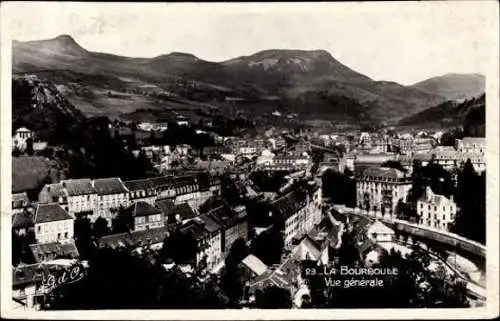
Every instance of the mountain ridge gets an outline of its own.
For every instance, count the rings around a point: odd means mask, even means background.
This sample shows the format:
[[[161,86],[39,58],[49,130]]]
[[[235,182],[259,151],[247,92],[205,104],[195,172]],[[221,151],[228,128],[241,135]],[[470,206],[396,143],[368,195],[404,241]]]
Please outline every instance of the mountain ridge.
[[[248,56],[242,56],[220,62],[205,61],[190,53],[173,52],[150,58],[138,58],[88,51],[79,45],[71,36],[63,35],[52,39],[13,43],[13,72],[22,73],[35,73],[41,70],[69,70],[79,73],[101,75],[118,78],[126,78],[141,85],[145,83],[175,92],[180,95],[187,94],[209,100],[224,101],[224,97],[237,95],[241,99],[254,101],[270,96],[278,97],[284,107],[295,109],[299,112],[309,114],[310,103],[319,104],[312,109],[323,115],[327,114],[338,115],[339,102],[345,101],[344,97],[354,105],[361,104],[367,108],[362,114],[372,119],[400,118],[409,114],[413,114],[447,100],[438,94],[429,93],[418,88],[387,81],[376,81],[344,65],[325,50],[273,49],[263,50]],[[191,83],[180,87],[179,81]]]
[[[410,87],[419,89],[427,93],[440,95],[449,100],[462,100],[478,96],[485,91],[485,76],[478,73],[446,73],[446,74],[429,78],[411,85]]]

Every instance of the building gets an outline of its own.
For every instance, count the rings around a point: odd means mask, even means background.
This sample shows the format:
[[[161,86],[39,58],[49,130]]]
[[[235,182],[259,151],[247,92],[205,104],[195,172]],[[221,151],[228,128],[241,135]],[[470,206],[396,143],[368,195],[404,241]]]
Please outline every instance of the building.
[[[260,156],[257,157],[256,162],[256,166],[261,166],[272,165],[274,162],[275,154],[271,152],[268,150],[263,150]]]
[[[379,138],[376,138],[372,139],[370,153],[385,153],[389,151],[390,142],[388,137],[383,137]]]
[[[46,184],[39,193],[38,197],[39,203],[57,203],[62,206],[65,210],[69,212],[69,207],[67,194],[66,192],[60,183],[54,183],[52,184]]]
[[[352,153],[345,153],[340,160],[339,167],[339,171],[343,173],[346,170],[350,170],[348,171],[354,172],[355,166],[356,155]]]
[[[94,222],[96,218],[95,213],[97,206],[97,194],[90,179],[71,179],[62,181],[56,184],[46,184],[39,193],[39,201],[42,203],[48,203],[57,202],[74,218],[81,216],[89,217]]]
[[[257,277],[263,274],[267,271],[268,267],[258,258],[252,254],[249,254],[248,256],[243,259],[239,265],[240,269],[242,269],[244,274],[248,279]]]
[[[42,284],[44,279],[41,264],[32,264],[30,265],[25,265],[16,267],[12,269],[12,297],[14,309],[19,310],[39,310],[44,296],[43,286]]]
[[[176,194],[176,193],[173,182],[173,176],[162,176],[160,177],[155,177],[150,179],[151,183],[152,181],[153,186],[157,193],[157,199],[174,199]]]
[[[307,191],[302,189],[298,189],[290,192],[283,196],[272,201],[271,205],[271,212],[270,214],[273,218],[274,224],[284,232],[284,241],[285,247],[291,247],[293,239],[298,239],[306,233],[306,222],[308,215],[308,200],[309,202]]]
[[[193,238],[196,242],[196,253],[194,258],[192,262],[185,262],[189,263],[196,268],[204,268],[208,267],[208,258],[211,248],[211,240],[210,233],[205,229],[204,225],[199,222],[194,221],[190,221],[179,228],[179,231]],[[206,266],[202,265],[206,264]]]
[[[22,128],[17,129],[12,139],[13,148],[18,148],[19,150],[23,150],[26,148],[27,144],[27,140],[33,137],[33,132],[28,129],[24,127],[20,127]]]
[[[120,178],[101,178],[93,181],[93,186],[97,194],[97,212],[95,216],[105,218],[110,225],[113,218],[121,208],[126,208],[129,204],[129,192],[122,182]]]
[[[231,149],[227,146],[220,145],[218,146],[208,146],[204,147],[201,154],[209,158],[216,157],[220,157],[220,155],[225,154],[229,154],[231,153]]]
[[[30,208],[25,210],[17,212],[12,213],[12,233],[17,233],[18,236],[25,235],[30,231],[33,231],[34,227],[34,219],[32,211],[32,208]]]
[[[205,217],[209,217],[219,224],[222,228],[221,235],[221,250],[226,256],[235,240],[240,238],[246,242],[248,239],[248,232],[247,213],[244,206],[238,206],[233,209],[226,204],[223,204],[204,213]]]
[[[307,154],[302,155],[294,154],[283,154],[270,157],[272,156],[266,155],[261,155],[258,166],[260,169],[270,171],[293,171],[299,169],[306,169],[312,166],[312,161]]]
[[[190,207],[189,203],[184,203],[175,205],[171,200],[157,200],[156,205],[162,212],[164,217],[165,224],[184,224],[188,222],[198,216],[198,213]]]
[[[415,153],[427,153],[431,151],[434,147],[435,142],[434,138],[422,137],[420,138],[415,138],[413,141],[412,148],[412,152]]]
[[[461,156],[461,161],[460,163],[462,167],[468,160],[470,160],[476,172],[482,172],[486,170],[486,168],[485,155],[480,153],[463,153],[459,156]]]
[[[54,242],[42,244],[32,244],[29,246],[34,258],[37,263],[40,263],[55,260],[60,258],[71,259],[79,259],[79,253],[74,242],[71,241],[66,243]]]
[[[51,203],[47,204],[37,204],[34,216],[35,237],[38,243],[42,244],[44,243],[59,242],[63,243],[72,241],[74,233],[74,227],[73,218],[57,203]]]
[[[98,248],[111,248],[113,249],[130,247],[136,249],[146,247],[153,249],[160,249],[162,246],[165,239],[172,231],[170,227],[165,226],[159,228],[149,229],[138,231],[133,231],[129,233],[122,233],[103,236],[96,241]]]
[[[366,232],[367,237],[371,239],[372,241],[377,243],[382,242],[392,242],[395,238],[395,232],[391,229],[381,222],[377,220],[372,224],[367,227]]]
[[[450,170],[459,165],[461,161],[461,156],[459,152],[452,146],[438,146],[431,151],[432,157],[435,162],[440,165],[446,170]]]
[[[143,201],[148,203],[154,205],[157,197],[157,193],[153,184],[150,179],[138,179],[140,180],[124,181],[123,183],[129,192],[129,198],[130,202],[136,202]]]
[[[67,196],[68,204],[68,212],[72,217],[86,216],[90,218],[92,222],[96,220],[95,210],[97,206],[97,201],[98,197],[90,179],[71,179],[63,181],[60,183]]]
[[[224,258],[222,247],[222,241],[223,227],[215,220],[208,215],[204,214],[195,219],[195,222],[201,225],[206,231],[207,240],[206,243],[208,246],[206,250],[207,261],[207,265],[208,269],[212,269],[220,263],[221,263]]]
[[[356,176],[357,202],[357,207],[370,213],[379,216],[395,217],[396,213],[396,208],[399,201],[406,202],[407,196],[412,184],[411,177],[396,169],[383,167],[369,167]]]
[[[138,231],[150,229],[159,228],[164,226],[164,216],[161,210],[148,203],[144,201],[139,201],[132,204],[123,211],[128,214],[132,217],[134,222],[133,231]]]
[[[455,146],[458,151],[462,153],[474,153],[485,154],[486,142],[485,138],[483,137],[465,137],[462,139],[456,139],[455,142]]]
[[[382,166],[385,162],[393,160],[396,158],[396,155],[391,153],[380,153],[376,154],[374,153],[370,154],[366,153],[360,153],[355,156],[353,170],[355,174],[360,174],[366,169],[372,167],[378,167]]]
[[[200,196],[200,188],[196,176],[192,175],[186,175],[188,176],[175,177],[173,180],[173,187],[175,191],[175,204],[187,203],[193,208],[197,208],[201,205],[203,201]]]
[[[23,212],[26,207],[29,206],[30,202],[29,200],[26,192],[21,192],[23,193],[12,193],[12,214]]]
[[[453,199],[453,195],[448,198],[445,196],[433,193],[430,187],[427,187],[424,194],[417,202],[417,213],[419,217],[419,224],[443,230],[448,230],[455,221],[457,210],[457,206]]]

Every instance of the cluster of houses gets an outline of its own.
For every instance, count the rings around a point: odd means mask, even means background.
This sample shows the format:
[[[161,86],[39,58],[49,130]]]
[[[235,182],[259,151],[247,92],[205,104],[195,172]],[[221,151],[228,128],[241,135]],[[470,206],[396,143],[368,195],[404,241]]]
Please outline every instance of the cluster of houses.
[[[232,245],[238,239],[249,241],[249,231],[247,207],[243,205],[230,205],[221,197],[221,181],[217,177],[206,175],[185,175],[183,176],[166,176],[130,181],[123,181],[119,178],[81,179],[67,179],[55,184],[46,184],[39,193],[38,202],[30,202],[25,193],[13,194],[12,203],[13,232],[22,235],[32,231],[37,242],[29,245],[35,260],[35,264],[21,265],[14,269],[26,271],[36,266],[51,264],[61,258],[78,260],[79,254],[74,241],[75,218],[86,217],[93,223],[103,217],[110,227],[114,218],[122,212],[133,218],[130,232],[106,235],[96,239],[96,246],[113,248],[128,247],[140,251],[145,246],[154,249],[161,249],[164,239],[176,230],[194,237],[198,246],[195,260],[190,263],[191,268],[200,268],[217,273]],[[305,235],[321,221],[321,188],[317,183],[311,182],[299,188],[292,188],[284,194],[268,202],[269,214],[272,218],[273,224],[279,224],[284,234],[286,246],[292,246],[292,242]],[[250,183],[236,181],[237,190],[245,197],[263,196],[252,187]],[[25,289],[37,284],[35,276],[29,281],[19,283],[16,275],[16,287]],[[34,302],[32,297],[28,298],[25,290],[22,296],[16,298],[26,303],[25,307],[34,308],[25,302]]]
[[[368,152],[357,150],[352,150],[341,155],[337,154],[326,153],[323,162],[325,166],[332,167],[342,172],[348,169],[352,172],[359,172],[369,166],[380,165],[386,162],[391,161],[399,162],[406,171],[410,173],[413,171],[413,166],[415,159],[425,166],[432,161],[440,165],[446,170],[450,171],[460,169],[469,159],[477,172],[482,172],[486,170],[485,151],[485,139],[476,137],[465,137],[462,139],[457,139],[454,146],[446,146],[434,145],[430,148],[422,149],[418,151],[414,148],[411,152],[405,153],[399,152]]]

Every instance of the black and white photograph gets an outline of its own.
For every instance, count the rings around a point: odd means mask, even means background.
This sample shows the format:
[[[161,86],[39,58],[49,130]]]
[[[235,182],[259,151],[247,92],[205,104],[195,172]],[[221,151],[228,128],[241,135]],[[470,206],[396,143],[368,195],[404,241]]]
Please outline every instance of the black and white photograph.
[[[37,317],[38,313],[78,312],[76,318],[100,311],[115,319],[148,318],[162,311],[199,312],[198,318],[252,318],[253,312],[281,311],[273,317],[336,318],[336,312],[375,311],[365,317],[395,318],[400,310],[415,318],[441,311],[441,317],[498,317],[498,41],[498,3],[493,1],[448,1],[444,2],[307,3],[151,3],[15,2],[2,4],[2,226],[2,317]]]

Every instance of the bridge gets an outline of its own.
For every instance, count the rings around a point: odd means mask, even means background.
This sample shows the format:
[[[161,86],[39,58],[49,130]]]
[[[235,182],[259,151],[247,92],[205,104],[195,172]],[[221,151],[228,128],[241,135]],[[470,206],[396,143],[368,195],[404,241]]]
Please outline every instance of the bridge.
[[[401,236],[404,234],[412,235],[414,239],[419,239],[437,242],[447,246],[451,246],[465,252],[483,259],[486,257],[486,248],[484,245],[456,234],[450,232],[416,224],[407,221],[369,214],[367,215],[364,210],[350,208],[343,206],[334,205],[333,208],[340,213],[353,214],[368,217],[379,220],[394,228],[397,236]]]
[[[485,273],[486,248],[484,245],[456,234],[436,229],[431,227],[423,226],[405,221],[391,218],[366,214],[366,212],[359,209],[354,209],[339,205],[334,205],[333,209],[340,214],[361,216],[374,220],[379,220],[392,227],[395,232],[395,242],[405,245],[418,245],[425,250],[431,256],[445,263],[446,267],[454,272],[457,277],[465,281],[467,285],[467,290],[470,297],[483,302],[486,300],[486,290],[484,286],[475,281],[470,279],[455,267],[449,264],[443,257],[443,253],[456,253],[470,260],[476,264],[481,273]]]

